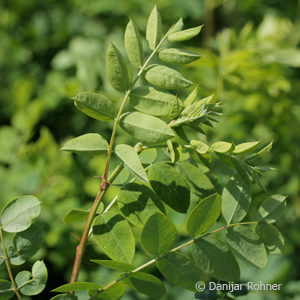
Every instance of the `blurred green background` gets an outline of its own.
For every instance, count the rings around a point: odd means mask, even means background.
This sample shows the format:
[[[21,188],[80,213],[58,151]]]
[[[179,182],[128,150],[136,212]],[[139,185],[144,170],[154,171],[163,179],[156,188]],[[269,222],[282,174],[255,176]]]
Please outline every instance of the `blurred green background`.
[[[49,272],[49,283],[43,294],[31,299],[50,299],[49,290],[69,280],[77,241],[75,235],[79,235],[83,224],[63,225],[62,217],[73,207],[89,209],[100,181],[92,176],[102,175],[104,156],[76,156],[58,151],[63,142],[70,138],[89,132],[100,132],[108,140],[112,125],[90,119],[75,109],[69,98],[80,91],[101,91],[118,104],[121,95],[114,91],[107,81],[105,73],[105,50],[110,40],[123,50],[123,32],[130,16],[135,20],[140,31],[144,33],[148,16],[155,1],[129,0],[125,1],[117,0],[1,0],[0,5],[0,205],[22,194],[35,194],[43,203],[42,215],[39,220],[44,226],[45,236],[44,246],[35,257],[44,258]],[[203,57],[198,62],[190,64],[183,69],[184,75],[200,84],[202,95],[206,96],[215,92],[222,103],[224,115],[214,129],[208,132],[208,141],[224,140],[236,143],[260,139],[264,145],[273,140],[273,151],[261,162],[276,168],[276,172],[268,173],[261,179],[270,192],[288,195],[288,206],[278,225],[286,239],[285,253],[281,256],[272,256],[267,270],[244,269],[244,279],[284,283],[283,288],[279,293],[257,293],[240,299],[300,299],[300,101],[300,1],[294,0],[156,0],[164,24],[172,25],[179,17],[183,17],[186,28],[204,23],[205,27],[200,37],[189,42],[188,47],[201,53]],[[106,282],[115,275],[99,268],[85,259],[80,279],[99,283]],[[170,287],[170,299],[195,299],[193,293]],[[100,255],[93,247],[89,247],[86,257],[97,259]],[[147,299],[131,291],[122,300]],[[253,199],[258,201],[262,195],[261,189],[254,185]],[[118,190],[115,186],[106,196],[106,201],[111,199]],[[7,275],[2,266],[0,272],[2,278]],[[144,261],[144,255],[139,251],[140,261]],[[119,141],[126,141],[127,137],[118,137]],[[16,271],[25,268],[21,265]]]

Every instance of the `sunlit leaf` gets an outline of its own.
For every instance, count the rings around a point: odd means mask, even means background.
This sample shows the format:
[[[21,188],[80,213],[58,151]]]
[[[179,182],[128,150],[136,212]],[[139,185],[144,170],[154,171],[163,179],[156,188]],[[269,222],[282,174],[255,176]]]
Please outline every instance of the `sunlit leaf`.
[[[141,163],[140,159],[135,149],[132,147],[128,145],[124,144],[120,144],[115,147],[115,152],[116,154],[121,160],[130,173],[132,173],[136,178],[145,182],[149,182],[146,172],[143,167]]]
[[[108,149],[108,144],[106,140],[100,135],[95,133],[88,133],[75,138],[65,143],[61,150],[73,152],[78,153],[88,153],[92,154],[101,152],[109,150]]]
[[[152,65],[145,70],[145,74],[144,75],[146,80],[150,83],[157,87],[171,90],[176,89],[181,89],[186,88],[192,85],[193,83],[187,79],[182,76],[179,72],[173,69],[166,66],[160,65]]]
[[[25,230],[30,227],[33,219],[37,217],[40,213],[41,208],[41,204],[39,200],[34,196],[28,195],[30,196],[23,196],[16,199],[6,204],[1,213],[1,225],[3,230],[9,232],[20,232]]]
[[[72,98],[77,109],[78,109],[87,115],[93,118],[98,120],[105,121],[113,120],[114,118],[114,113],[115,115],[113,103],[107,98],[103,95],[89,92],[82,92],[77,95],[73,97]]]

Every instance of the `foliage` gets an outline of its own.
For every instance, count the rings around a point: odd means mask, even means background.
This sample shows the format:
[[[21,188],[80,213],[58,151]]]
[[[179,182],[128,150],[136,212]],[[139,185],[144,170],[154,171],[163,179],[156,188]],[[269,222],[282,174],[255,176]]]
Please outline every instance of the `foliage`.
[[[191,291],[197,292],[196,283],[203,278],[201,270],[217,280],[239,279],[239,266],[236,257],[240,257],[258,268],[266,267],[268,259],[265,243],[270,247],[279,243],[275,234],[273,241],[259,238],[267,234],[267,227],[260,225],[274,222],[286,197],[279,195],[274,195],[266,199],[257,209],[257,216],[245,220],[251,205],[251,182],[260,182],[260,171],[253,160],[271,148],[268,146],[257,151],[260,142],[252,142],[237,144],[221,141],[216,142],[210,146],[199,140],[199,133],[204,134],[206,128],[211,127],[221,112],[214,96],[200,99],[197,86],[189,95],[181,91],[193,84],[170,65],[170,61],[183,62],[180,55],[193,55],[180,50],[166,51],[170,42],[183,42],[198,35],[202,26],[189,29],[182,29],[183,23],[181,19],[162,36],[162,21],[156,5],[149,16],[146,33],[146,40],[151,51],[146,61],[141,60],[144,56],[141,37],[132,19],[127,26],[125,36],[125,44],[131,67],[115,45],[111,44],[107,47],[106,64],[107,75],[111,84],[117,91],[125,93],[114,121],[113,129],[108,148],[100,149],[107,152],[105,169],[99,189],[89,214],[77,249],[70,283],[55,289],[56,292],[71,292],[87,290],[91,299],[101,299],[104,293],[110,293],[111,299],[119,299],[124,292],[123,285],[127,285],[138,292],[157,299],[162,297],[167,293],[160,278],[149,273],[139,272],[154,263],[160,272],[170,283]],[[117,279],[101,287],[89,282],[77,282],[86,243],[90,234],[101,250],[112,260],[103,265],[120,271]],[[82,93],[73,98],[75,106],[87,115],[102,121],[109,121],[108,115],[111,110],[108,99],[100,94]],[[95,219],[102,198],[121,171],[125,167],[132,176],[122,181],[122,190]],[[94,140],[81,137],[67,142],[63,149],[77,153],[91,152],[95,144]],[[223,160],[233,172],[224,187],[214,175],[211,165],[214,160]],[[187,241],[174,248],[178,229],[171,219],[181,214],[186,217],[186,236]],[[155,257],[138,267],[134,266],[136,244],[139,240],[145,251]],[[118,125],[138,143],[133,147],[126,144],[114,144]],[[142,163],[139,154],[150,149],[155,149],[161,156],[147,163]],[[205,192],[190,172],[199,173],[209,182],[209,177],[214,178],[214,184],[208,184],[208,188]],[[113,151],[121,162],[109,174],[108,170]],[[74,221],[82,219],[82,215],[74,210],[65,217]],[[134,106],[124,113],[125,104],[131,97],[134,93]],[[173,98],[174,103],[168,106],[169,114],[160,114],[161,109],[166,110],[165,100]],[[193,244],[192,255],[178,251]],[[155,99],[154,105],[145,104],[145,98]],[[223,269],[232,268],[232,274],[225,275]],[[200,253],[211,247],[204,259]],[[140,198],[147,198],[145,205],[141,205]],[[150,65],[156,54],[158,58],[155,64]],[[85,108],[78,107],[78,98]],[[201,246],[206,240],[210,246]],[[160,51],[165,51],[160,61]],[[133,195],[138,190],[138,199]],[[254,231],[257,226],[260,236]],[[132,111],[136,106],[140,112]],[[150,204],[154,211],[149,213]],[[224,230],[226,235],[217,234]],[[129,271],[122,275],[124,268]],[[210,255],[214,250],[218,255]],[[101,264],[101,260],[91,260]],[[133,48],[136,54],[129,53]],[[190,188],[196,184],[195,191]],[[208,231],[211,227],[219,229]],[[164,65],[164,61],[168,61],[168,66]],[[180,167],[185,170],[181,174]],[[104,140],[100,135],[98,139]]]
[[[38,251],[43,240],[43,230],[41,226],[32,222],[40,213],[41,202],[36,197],[32,196],[24,196],[13,200],[6,204],[2,210],[0,217],[1,225],[0,229],[1,251],[0,264],[5,263],[10,281],[1,279],[0,295],[2,299],[10,299],[16,295],[18,299],[21,299],[21,294],[27,296],[36,295],[42,292],[46,285],[47,279],[47,269],[43,261],[38,260],[33,264],[31,272],[27,271],[21,271],[14,276],[12,272],[11,265],[22,265],[33,256]],[[10,234],[5,237],[3,231]],[[7,240],[9,240],[9,246],[7,246]]]
[[[24,194],[33,194],[43,201],[43,209],[38,222],[43,226],[44,242],[36,255],[25,264],[28,271],[35,260],[45,259],[49,274],[48,285],[42,295],[29,297],[33,299],[50,298],[49,290],[69,280],[77,237],[82,229],[82,221],[87,217],[91,199],[97,192],[99,179],[92,177],[104,173],[105,155],[103,140],[109,141],[112,122],[96,122],[73,107],[70,97],[83,91],[101,92],[117,106],[120,94],[114,91],[107,79],[105,67],[105,50],[110,40],[125,54],[122,34],[130,16],[135,22],[138,31],[145,34],[146,22],[145,14],[149,12],[153,3],[135,0],[121,1],[76,0],[58,1],[4,1],[0,5],[0,33],[1,41],[0,64],[3,75],[0,79],[0,175],[1,205],[12,199]],[[206,23],[199,37],[186,42],[189,58],[201,55],[201,59],[183,67],[177,64],[174,68],[191,81],[199,82],[198,93],[203,97],[217,91],[217,99],[222,101],[223,116],[212,130],[205,128],[205,135],[198,135],[190,144],[202,155],[223,145],[215,142],[228,141],[228,150],[234,141],[242,144],[246,140],[274,141],[272,154],[265,153],[257,162],[256,167],[261,167],[262,162],[277,168],[280,172],[269,172],[260,178],[266,190],[289,195],[286,209],[278,224],[285,238],[284,256],[272,255],[266,270],[255,270],[240,263],[241,279],[253,281],[258,278],[270,282],[283,282],[285,289],[273,295],[276,299],[297,295],[297,281],[299,277],[299,260],[297,254],[299,250],[299,205],[298,147],[299,135],[297,129],[299,122],[297,116],[298,72],[296,68],[298,35],[297,2],[247,0],[242,1],[157,0],[164,22],[171,23],[180,17],[184,18],[186,27],[197,27],[199,23]],[[214,187],[222,195],[222,190],[215,177],[223,187],[233,174],[230,167],[214,158],[211,171],[203,164],[194,165],[185,160],[177,162],[177,169],[189,179],[193,206],[195,194],[205,199]],[[123,216],[130,219],[130,223],[141,228],[150,215],[164,210],[159,199],[150,188],[137,182],[122,188],[124,202],[117,202]],[[76,155],[57,151],[64,142],[86,132],[99,133],[103,136],[91,151],[96,155]],[[103,285],[117,276],[115,272],[83,260],[79,281],[93,281]],[[178,92],[178,97],[172,92],[171,97],[164,99],[165,105],[160,117],[168,117],[169,107],[175,102],[171,116],[175,119],[183,107],[182,99],[186,97],[185,92]],[[119,192],[119,186],[130,174],[124,169],[105,194],[103,201],[106,206]],[[183,214],[167,212],[177,228],[177,243],[186,241],[185,221]],[[267,196],[257,184],[252,185],[252,203],[246,220],[254,216],[261,201]],[[153,94],[142,103],[130,97],[129,104],[141,113],[148,113],[159,99]],[[143,164],[167,159],[164,151],[149,149],[138,154]],[[194,299],[193,293],[166,283],[169,299]],[[268,234],[260,234],[259,225],[256,230],[262,240],[277,236],[277,247],[283,252],[282,239],[273,225],[263,226]],[[91,242],[86,250],[86,257],[93,257],[103,261],[108,258]],[[179,154],[184,155],[177,143],[167,143],[170,162],[176,162]],[[181,59],[186,59],[185,53],[171,48],[161,50],[159,59],[167,63],[176,63],[169,55],[169,62],[164,57],[164,51],[174,55],[181,52]],[[135,256],[135,265],[143,264],[149,257],[138,244]],[[116,144],[131,144],[132,138],[119,133],[116,137]],[[141,214],[137,216],[130,213],[132,205],[139,198]],[[144,297],[133,289],[126,292],[126,299],[139,299]],[[119,161],[116,155],[112,155],[111,171]],[[7,274],[3,263],[0,269],[1,279]],[[158,271],[151,267],[146,271],[158,276]],[[259,25],[264,15],[268,15],[264,22],[267,26]],[[23,266],[13,266],[13,271],[19,272]],[[256,299],[263,299],[264,294],[255,293]],[[240,31],[250,19],[253,24]],[[279,251],[275,246],[267,247],[269,251]],[[88,298],[83,293],[77,292],[80,298]],[[125,285],[115,288],[121,293]],[[281,55],[276,55],[280,49],[286,51]],[[138,97],[145,91],[137,89]],[[148,51],[142,39],[146,57]],[[198,50],[203,41],[204,49]],[[221,32],[224,27],[232,28]],[[104,209],[101,205],[98,214]],[[205,296],[196,294],[196,298]],[[76,296],[64,296],[71,299]],[[218,32],[218,39],[213,35]]]

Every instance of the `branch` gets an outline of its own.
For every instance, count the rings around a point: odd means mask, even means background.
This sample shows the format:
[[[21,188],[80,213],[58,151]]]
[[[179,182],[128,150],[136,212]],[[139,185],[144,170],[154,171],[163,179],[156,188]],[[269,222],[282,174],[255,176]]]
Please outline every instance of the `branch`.
[[[81,264],[82,259],[86,244],[92,224],[94,218],[96,214],[97,210],[108,187],[108,182],[112,182],[119,173],[123,167],[117,167],[117,171],[113,171],[113,173],[108,179],[108,172],[116,133],[120,119],[124,109],[126,103],[129,97],[132,90],[151,60],[157,52],[161,45],[163,43],[174,26],[174,24],[164,36],[152,52],[139,71],[132,83],[129,89],[126,93],[123,99],[116,118],[114,124],[107,155],[106,164],[103,178],[93,204],[91,208],[84,227],[80,242],[76,250],[76,254],[73,267],[70,283],[77,281]]]
[[[179,250],[194,243],[196,241],[203,238],[217,233],[225,229],[239,225],[246,225],[257,224],[257,222],[241,222],[239,223],[229,224],[212,231],[201,235],[182,244],[170,250],[164,254],[155,258],[154,258],[146,263],[138,267],[132,271],[128,272],[117,279],[106,285],[102,288],[98,290],[95,294],[90,297],[89,300],[97,299],[96,298],[96,297],[112,286],[130,276],[131,274],[136,273],[142,270],[151,265],[160,259],[164,258],[165,257],[171,253]]]

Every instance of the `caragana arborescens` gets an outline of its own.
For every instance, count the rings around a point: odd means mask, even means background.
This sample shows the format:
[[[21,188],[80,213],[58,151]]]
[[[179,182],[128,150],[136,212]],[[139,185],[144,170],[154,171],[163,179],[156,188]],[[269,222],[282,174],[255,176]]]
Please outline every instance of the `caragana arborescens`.
[[[138,292],[155,299],[163,297],[167,293],[164,280],[185,289],[196,291],[195,283],[203,279],[203,273],[215,280],[236,281],[241,277],[237,256],[259,268],[265,268],[272,244],[280,253],[283,245],[282,235],[273,224],[284,206],[285,197],[280,195],[266,196],[266,200],[258,207],[256,217],[248,216],[251,203],[251,184],[256,181],[261,185],[259,177],[261,172],[256,164],[259,157],[271,149],[271,144],[261,148],[259,142],[248,142],[237,145],[231,142],[219,141],[210,144],[206,142],[205,128],[212,125],[220,115],[220,105],[213,95],[203,98],[199,93],[199,85],[192,88],[190,93],[185,92],[193,83],[179,72],[174,65],[189,63],[199,59],[200,55],[184,49],[181,43],[196,37],[201,31],[202,26],[186,29],[181,19],[164,34],[160,15],[156,5],[149,16],[146,32],[147,49],[143,49],[143,40],[133,20],[129,21],[125,31],[124,43],[128,60],[112,42],[108,47],[106,57],[107,76],[112,86],[124,96],[116,113],[111,101],[102,95],[93,93],[81,93],[73,98],[76,107],[89,116],[100,121],[114,122],[110,141],[106,141],[99,133],[87,133],[66,143],[61,149],[79,154],[84,153],[96,154],[102,152],[106,153],[106,166],[95,200],[89,212],[78,209],[71,210],[64,218],[67,223],[86,220],[76,253],[70,282],[52,291],[60,293],[51,299],[78,299],[76,291],[87,291],[91,299],[121,299],[126,285]],[[109,259],[103,261],[91,256],[91,262],[119,272],[117,279],[102,286],[97,283],[77,281],[87,242],[90,237]],[[123,183],[118,195],[103,209],[98,209],[104,195],[124,167],[132,176]],[[216,159],[222,161],[232,169],[226,184],[222,186],[214,176],[211,166]],[[135,145],[115,144],[115,137],[119,127],[135,141]],[[136,242],[152,259],[142,265],[135,265]],[[172,216],[182,214],[186,220],[184,233],[175,226]],[[141,160],[142,151],[154,149],[161,154],[146,162]],[[163,276],[159,278],[148,272],[146,268],[154,264]],[[108,173],[112,155],[120,161],[115,169]],[[178,244],[178,235],[184,242]],[[126,103],[130,104],[124,114]]]

